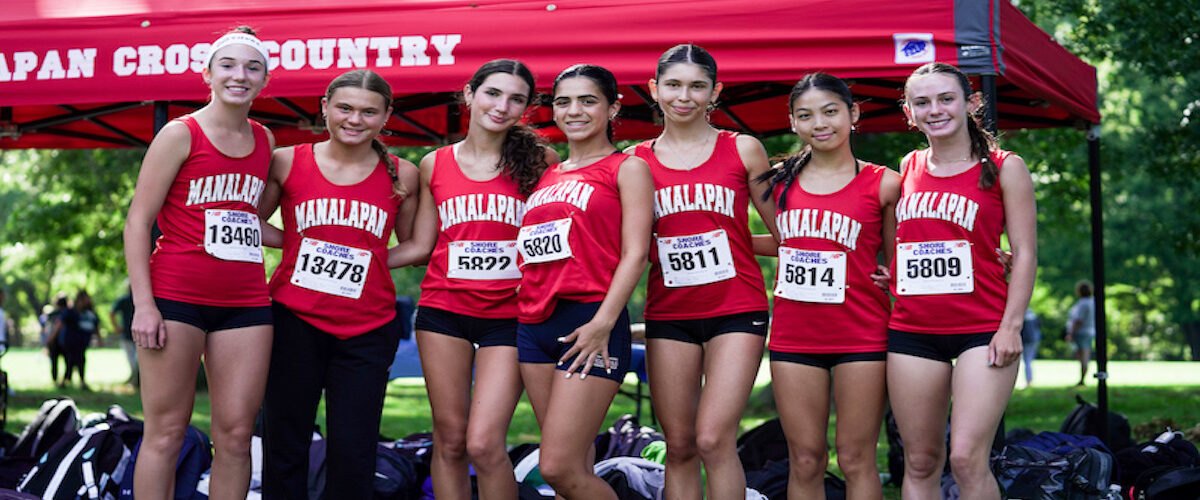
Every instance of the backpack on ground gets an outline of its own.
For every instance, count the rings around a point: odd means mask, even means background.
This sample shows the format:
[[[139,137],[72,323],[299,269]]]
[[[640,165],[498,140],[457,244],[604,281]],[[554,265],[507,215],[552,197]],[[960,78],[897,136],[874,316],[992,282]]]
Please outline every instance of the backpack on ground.
[[[42,404],[33,420],[23,431],[12,448],[8,456],[21,457],[39,457],[45,453],[59,440],[67,436],[73,436],[79,428],[79,414],[74,402],[71,398],[62,397],[47,400]]]
[[[654,500],[662,497],[663,489],[665,485],[665,471],[663,465],[639,457],[619,456],[596,463],[594,467],[594,473],[612,487],[619,500]]]
[[[758,470],[746,470],[746,487],[757,492],[769,500],[786,500],[790,469],[789,460],[785,458],[781,460],[771,460]],[[846,500],[846,483],[842,478],[826,470],[824,478],[824,488],[826,500]]]
[[[417,466],[404,451],[399,450],[387,443],[379,443],[377,447],[376,460],[376,469],[374,477],[374,498],[381,500],[407,500],[419,498],[422,483],[418,477]]]
[[[1112,455],[1103,450],[1084,446],[1077,446],[1066,441],[1061,441],[1049,451],[1019,444],[1006,446],[1000,454],[992,458],[993,473],[1009,498],[1017,498],[1033,500],[1048,500],[1052,499],[1081,500],[1098,498],[1109,493],[1114,463]]]
[[[652,442],[665,440],[663,435],[651,427],[639,425],[636,417],[627,413],[619,418],[606,432],[599,434],[595,440],[596,456],[597,462],[620,456],[641,457],[642,450]]]
[[[752,471],[761,469],[769,462],[789,459],[788,446],[779,418],[773,418],[746,432],[739,436],[736,442],[738,456],[745,471]],[[765,494],[762,490],[758,490]]]
[[[98,425],[91,428],[80,430],[74,438],[62,439],[40,458],[18,487],[18,491],[39,495],[43,498],[63,499],[114,500],[119,493],[119,485],[126,475],[126,465],[129,453],[118,435],[109,430],[106,425]]]
[[[1164,466],[1156,466],[1144,471],[1129,491],[1129,497],[1133,500],[1195,500],[1200,497],[1200,467]]]
[[[191,500],[197,497],[197,487],[203,474],[211,469],[212,459],[212,446],[209,437],[197,428],[190,425],[186,428],[179,456],[176,463],[175,484],[173,500]],[[120,500],[133,500],[133,473],[141,443],[140,439],[135,445],[128,460],[128,472],[121,482],[119,496]]]
[[[1097,406],[1087,401],[1080,395],[1076,394],[1077,405],[1068,416],[1060,428],[1060,432],[1067,434],[1096,436],[1103,440],[1105,436],[1100,436],[1101,415]],[[1109,411],[1107,416],[1110,439],[1106,443],[1110,450],[1119,451],[1134,445],[1131,435],[1131,429],[1128,419],[1120,413]]]
[[[1132,486],[1145,471],[1157,466],[1200,466],[1200,453],[1195,445],[1185,439],[1181,432],[1168,430],[1153,440],[1122,450],[1115,455],[1119,468],[1118,483],[1124,486]]]

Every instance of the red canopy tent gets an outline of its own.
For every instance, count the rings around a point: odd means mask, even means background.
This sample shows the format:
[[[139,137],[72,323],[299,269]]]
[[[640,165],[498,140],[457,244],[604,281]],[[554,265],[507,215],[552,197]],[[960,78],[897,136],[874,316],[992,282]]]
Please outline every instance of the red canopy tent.
[[[397,94],[386,140],[393,145],[446,143],[459,137],[466,123],[454,96],[479,64],[498,57],[519,58],[535,71],[544,90],[561,69],[582,61],[612,69],[622,87],[624,107],[616,130],[620,139],[646,138],[657,133],[645,86],[659,53],[680,42],[692,42],[707,48],[718,60],[725,91],[712,119],[716,125],[761,136],[786,132],[786,96],[793,82],[806,72],[821,70],[850,80],[864,110],[859,129],[867,133],[905,130],[897,105],[903,80],[917,65],[934,60],[955,64],[977,77],[989,104],[988,119],[994,129],[1074,126],[1089,130],[1094,280],[1097,285],[1098,345],[1105,346],[1096,70],[1066,51],[1005,0],[931,0],[922,2],[810,0],[449,0],[209,0],[195,3],[175,0],[23,0],[0,9],[0,148],[77,148],[145,146],[167,118],[201,107],[208,93],[198,74],[210,41],[235,24],[254,26],[272,51],[271,80],[251,114],[271,127],[281,145],[316,140],[322,136],[317,117],[319,98],[331,78],[351,68],[370,68],[387,78]],[[545,108],[534,110],[528,120],[553,139],[557,136]],[[1106,409],[1105,349],[1098,352],[1099,405]]]
[[[1095,70],[1063,49],[1006,1],[938,1],[922,2],[798,0],[747,2],[740,0],[362,0],[354,1],[213,0],[192,3],[175,0],[94,0],[81,7],[69,0],[31,0],[7,6],[0,16],[0,148],[78,148],[146,145],[154,133],[153,103],[167,103],[166,115],[178,116],[202,105],[208,93],[198,73],[210,41],[236,23],[254,26],[272,51],[270,82],[254,108],[254,117],[270,125],[282,145],[318,139],[318,99],[331,78],[351,68],[368,68],[383,74],[397,95],[388,143],[400,145],[445,143],[465,128],[454,94],[482,62],[499,57],[517,58],[529,64],[545,88],[562,68],[584,61],[611,69],[625,88],[619,138],[644,138],[657,133],[645,88],[660,52],[679,42],[694,42],[712,51],[726,89],[713,121],[719,126],[766,136],[786,131],[786,95],[792,83],[806,72],[820,70],[853,80],[855,93],[864,103],[863,132],[904,130],[896,103],[903,78],[918,64],[934,60],[955,64],[996,84],[994,98],[1001,129],[1097,124]],[[532,111],[530,121],[555,137],[545,108]]]

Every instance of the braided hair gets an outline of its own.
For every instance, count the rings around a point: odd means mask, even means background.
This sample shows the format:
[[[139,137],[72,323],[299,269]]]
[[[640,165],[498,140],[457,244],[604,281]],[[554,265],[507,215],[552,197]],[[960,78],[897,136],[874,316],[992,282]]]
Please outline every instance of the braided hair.
[[[338,76],[329,84],[325,95],[325,99],[331,99],[337,89],[345,87],[360,88],[381,94],[389,108],[392,101],[392,92],[390,86],[383,77],[373,71],[360,69],[349,71]],[[372,139],[371,146],[385,166],[392,181],[393,196],[404,197],[410,192],[399,178],[397,170],[398,164],[391,156],[386,147],[377,137]]]
[[[772,194],[777,186],[782,186],[782,190],[777,203],[779,211],[786,210],[786,194],[812,157],[812,146],[806,145],[801,151],[784,158],[778,166],[758,176],[754,181],[761,182],[768,182],[768,188],[763,194],[763,201],[770,200]],[[827,91],[836,95],[844,102],[848,110],[853,108],[853,96],[847,84],[842,80],[829,74],[817,72],[808,74],[799,80],[793,87],[789,96],[789,114],[794,113],[796,101],[805,93],[812,89]],[[859,173],[859,166],[855,161],[855,174]]]
[[[973,156],[980,158],[981,166],[981,173],[978,185],[980,189],[990,189],[995,185],[999,174],[999,168],[992,159],[992,152],[998,149],[998,139],[983,126],[978,112],[969,113],[969,118],[966,125],[971,145],[971,152]],[[907,80],[912,81],[915,77],[934,74],[947,74],[957,79],[965,99],[969,98],[973,93],[969,79],[960,69],[950,64],[937,62],[926,64],[916,69]],[[907,90],[907,82],[905,88]]]

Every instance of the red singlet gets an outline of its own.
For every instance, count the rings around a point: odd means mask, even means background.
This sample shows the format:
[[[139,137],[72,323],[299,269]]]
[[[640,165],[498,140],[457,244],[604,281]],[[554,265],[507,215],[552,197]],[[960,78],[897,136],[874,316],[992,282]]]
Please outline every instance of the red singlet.
[[[453,145],[437,149],[429,187],[438,210],[438,235],[421,288],[420,304],[475,317],[496,319],[517,317],[517,288],[520,283],[520,271],[517,266],[516,240],[525,210],[525,196],[520,193],[517,184],[503,173],[487,181],[475,181],[465,176],[456,160]]]
[[[349,338],[369,332],[386,324],[395,317],[395,291],[387,263],[387,247],[402,198],[393,195],[391,178],[382,162],[363,180],[353,185],[333,185],[320,171],[314,156],[313,143],[294,146],[291,170],[281,187],[280,209],[284,224],[283,258],[269,282],[272,298],[312,325],[341,339]]]
[[[646,141],[636,147],[635,154],[649,164],[655,187],[655,237],[651,243],[645,318],[653,320],[699,319],[768,309],[761,270],[754,257],[748,225],[749,192],[746,169],[737,150],[737,133],[720,131],[712,155],[702,164],[690,170],[671,169],[659,162],[652,148],[654,141]]]
[[[628,154],[614,153],[590,165],[567,172],[560,170],[561,163],[550,166],[541,178],[536,191],[529,196],[519,239],[523,274],[519,291],[519,320],[523,323],[540,323],[550,316],[557,300],[562,299],[586,303],[603,301],[620,258],[622,211],[618,186],[618,173]]]
[[[787,190],[785,209],[777,215],[776,222],[782,240],[776,286],[776,296],[769,347],[773,351],[803,353],[849,353],[886,351],[887,325],[890,303],[886,293],[874,284],[870,276],[875,269],[882,242],[882,217],[880,199],[880,184],[887,168],[866,163],[854,178],[840,190],[829,194],[806,193],[797,180]],[[784,187],[777,186],[773,194],[777,204]],[[790,291],[794,298],[785,297]]]
[[[174,179],[155,221],[162,233],[150,258],[151,291],[155,297],[200,305],[243,307],[265,306],[270,304],[262,259],[260,227],[257,220],[257,207],[268,175],[271,151],[265,127],[251,120],[255,144],[254,151],[245,157],[235,158],[223,154],[209,141],[197,121],[189,115],[178,119],[187,126],[191,137],[190,152]]]
[[[978,164],[963,172],[949,177],[937,177],[929,174],[927,167],[928,149],[913,152],[902,168],[902,195],[897,205],[897,252],[890,269],[893,277],[891,288],[896,300],[888,328],[906,332],[937,334],[983,333],[996,331],[1002,318],[1007,296],[1007,281],[996,253],[1005,225],[1003,193],[998,179],[991,189],[983,190],[977,186],[982,167]],[[1000,169],[1010,152],[994,151],[991,159]]]

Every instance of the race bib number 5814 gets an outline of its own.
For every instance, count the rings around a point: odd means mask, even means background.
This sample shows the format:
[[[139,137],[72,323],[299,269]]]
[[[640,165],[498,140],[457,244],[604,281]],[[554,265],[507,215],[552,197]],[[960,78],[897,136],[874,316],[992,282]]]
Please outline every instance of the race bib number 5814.
[[[825,251],[807,250],[781,246],[778,250],[778,262],[779,268],[776,288],[774,292],[776,296],[799,302],[826,303],[839,304],[845,302],[846,270],[847,259],[844,251]]]

